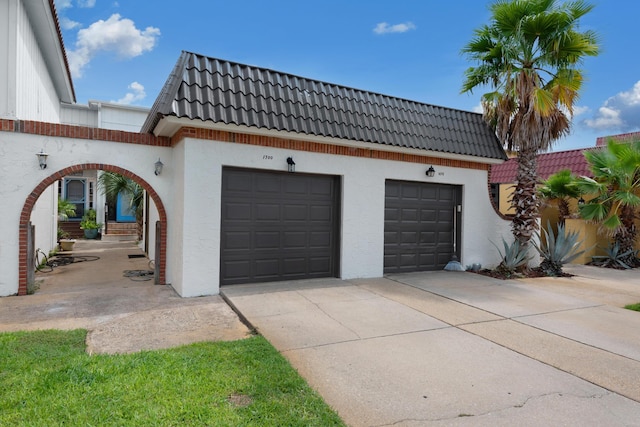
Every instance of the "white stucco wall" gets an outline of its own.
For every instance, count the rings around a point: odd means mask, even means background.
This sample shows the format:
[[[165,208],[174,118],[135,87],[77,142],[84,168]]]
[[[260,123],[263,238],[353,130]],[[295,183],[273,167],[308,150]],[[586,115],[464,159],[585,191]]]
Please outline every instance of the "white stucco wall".
[[[31,215],[31,221],[35,228],[35,248],[41,249],[44,253],[48,255],[50,251],[56,249],[57,243],[57,196],[58,186],[56,182],[45,190],[38,200],[33,209]]]
[[[490,204],[485,171],[436,166],[436,177],[426,178],[427,165],[287,150],[230,143],[186,139],[177,146],[185,161],[173,160],[184,169],[183,193],[179,196],[184,200],[183,220],[178,221],[180,203],[175,203],[172,244],[181,247],[183,260],[180,264],[181,272],[173,277],[173,284],[182,296],[196,296],[219,292],[220,258],[220,196],[222,167],[229,166],[281,171],[286,170],[286,157],[293,156],[296,163],[296,172],[342,176],[342,218],[340,252],[341,278],[382,277],[384,246],[384,212],[385,180],[389,179],[450,184],[463,186],[463,199],[461,264],[478,262],[485,266],[498,264],[498,255],[490,240],[509,235],[508,222],[499,218]],[[176,171],[177,177],[183,174]]]
[[[219,292],[220,224],[220,205],[222,168],[228,166],[280,171],[286,170],[286,157],[294,156],[297,172],[341,176],[341,198],[340,277],[346,279],[362,277],[378,277],[383,275],[384,233],[384,202],[385,180],[389,179],[461,185],[463,197],[461,261],[463,265],[478,262],[485,266],[497,265],[498,255],[490,240],[499,242],[501,236],[509,236],[509,224],[495,213],[489,201],[486,171],[436,166],[436,176],[430,179],[424,175],[428,165],[296,151],[266,147],[191,139],[186,139],[171,148],[0,132],[0,151],[9,162],[0,162],[0,173],[12,179],[0,188],[0,216],[4,219],[0,224],[3,237],[0,242],[0,296],[17,293],[18,271],[18,226],[20,212],[29,193],[46,177],[66,167],[84,163],[107,163],[131,171],[149,182],[162,199],[168,218],[166,279],[184,297],[215,294]],[[47,169],[39,170],[35,154],[42,148],[50,154]],[[159,157],[165,165],[161,176],[155,176],[153,166]]]
[[[66,167],[86,163],[102,163],[114,165],[130,171],[140,176],[154,188],[165,204],[173,192],[172,167],[172,152],[171,148],[98,141],[75,140],[67,138],[20,134],[11,132],[0,132],[0,174],[4,179],[0,191],[0,217],[4,219],[0,223],[0,262],[0,296],[16,294],[18,289],[18,264],[19,222],[21,210],[28,196],[43,179]],[[35,154],[42,148],[49,153],[48,167],[42,171],[38,166]],[[160,176],[154,176],[154,164],[160,156],[167,166]],[[167,268],[167,277],[170,281],[171,268],[170,264]]]

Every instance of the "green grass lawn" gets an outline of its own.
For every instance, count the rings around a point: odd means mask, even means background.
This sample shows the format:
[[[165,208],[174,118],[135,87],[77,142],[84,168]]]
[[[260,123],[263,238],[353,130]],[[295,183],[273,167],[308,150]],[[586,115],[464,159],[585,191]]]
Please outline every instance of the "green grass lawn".
[[[625,306],[625,308],[630,310],[639,311],[640,313],[640,303],[635,303],[637,304],[633,304]]]
[[[258,336],[231,342],[200,343],[168,350],[148,351],[125,355],[86,355],[85,350],[86,330],[64,331],[50,331],[0,333],[0,426],[293,426],[343,426],[342,421],[305,382],[279,353],[263,338]]]

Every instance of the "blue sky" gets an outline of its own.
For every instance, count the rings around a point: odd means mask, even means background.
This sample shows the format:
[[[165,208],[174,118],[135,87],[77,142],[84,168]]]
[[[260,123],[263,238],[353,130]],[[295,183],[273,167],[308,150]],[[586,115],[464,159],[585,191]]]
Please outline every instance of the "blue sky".
[[[374,92],[462,110],[478,111],[481,93],[459,94],[465,71],[472,64],[460,53],[461,48],[472,38],[474,30],[489,21],[488,0],[394,0],[334,0],[314,1],[292,0],[193,0],[180,2],[165,0],[55,0],[72,73],[78,103],[86,104],[88,100],[110,101],[148,107],[152,105],[182,50],[271,69]],[[600,35],[602,52],[598,57],[586,59],[583,65],[587,78],[577,104],[571,135],[555,144],[554,151],[594,146],[597,137],[640,130],[640,47],[636,27],[640,11],[640,2],[636,0],[600,0],[590,2],[597,7],[581,21],[581,30],[593,29]]]

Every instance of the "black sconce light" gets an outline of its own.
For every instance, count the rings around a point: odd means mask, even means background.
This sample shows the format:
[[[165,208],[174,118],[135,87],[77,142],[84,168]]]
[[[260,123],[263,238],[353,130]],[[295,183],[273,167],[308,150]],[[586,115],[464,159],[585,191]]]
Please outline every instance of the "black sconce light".
[[[292,173],[295,172],[295,163],[292,157],[288,157],[286,161],[287,161],[287,170]]]
[[[156,161],[154,165],[155,167],[154,172],[156,176],[160,175],[162,171],[163,167],[163,164],[159,158],[157,162]]]
[[[434,176],[435,174],[435,168],[434,170],[433,166],[430,166],[428,170],[426,172],[426,176],[430,177],[430,178]]]
[[[585,200],[581,197],[580,198],[578,201],[578,205],[583,205],[585,204]]]
[[[48,154],[44,152],[44,149],[40,149],[42,150],[38,153],[36,153],[36,155],[38,158],[40,169],[46,169],[47,165],[47,160]]]

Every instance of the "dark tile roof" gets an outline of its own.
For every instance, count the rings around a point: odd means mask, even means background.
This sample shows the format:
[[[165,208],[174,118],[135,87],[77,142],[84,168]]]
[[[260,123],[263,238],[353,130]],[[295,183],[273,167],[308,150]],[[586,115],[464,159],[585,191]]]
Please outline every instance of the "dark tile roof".
[[[155,102],[141,132],[152,132],[163,117],[167,116],[255,127],[264,129],[286,131],[372,143],[376,143],[493,159],[507,159],[503,148],[480,114],[435,106],[309,79],[271,70],[207,57],[183,51],[172,72]]]
[[[594,148],[589,148],[539,154],[537,160],[537,169],[539,180],[545,180],[554,173],[564,169],[570,169],[576,176],[587,176],[592,177],[593,175],[589,168],[588,163],[583,153]],[[515,183],[517,167],[517,159],[513,158],[501,164],[492,165],[489,178],[491,183]]]

